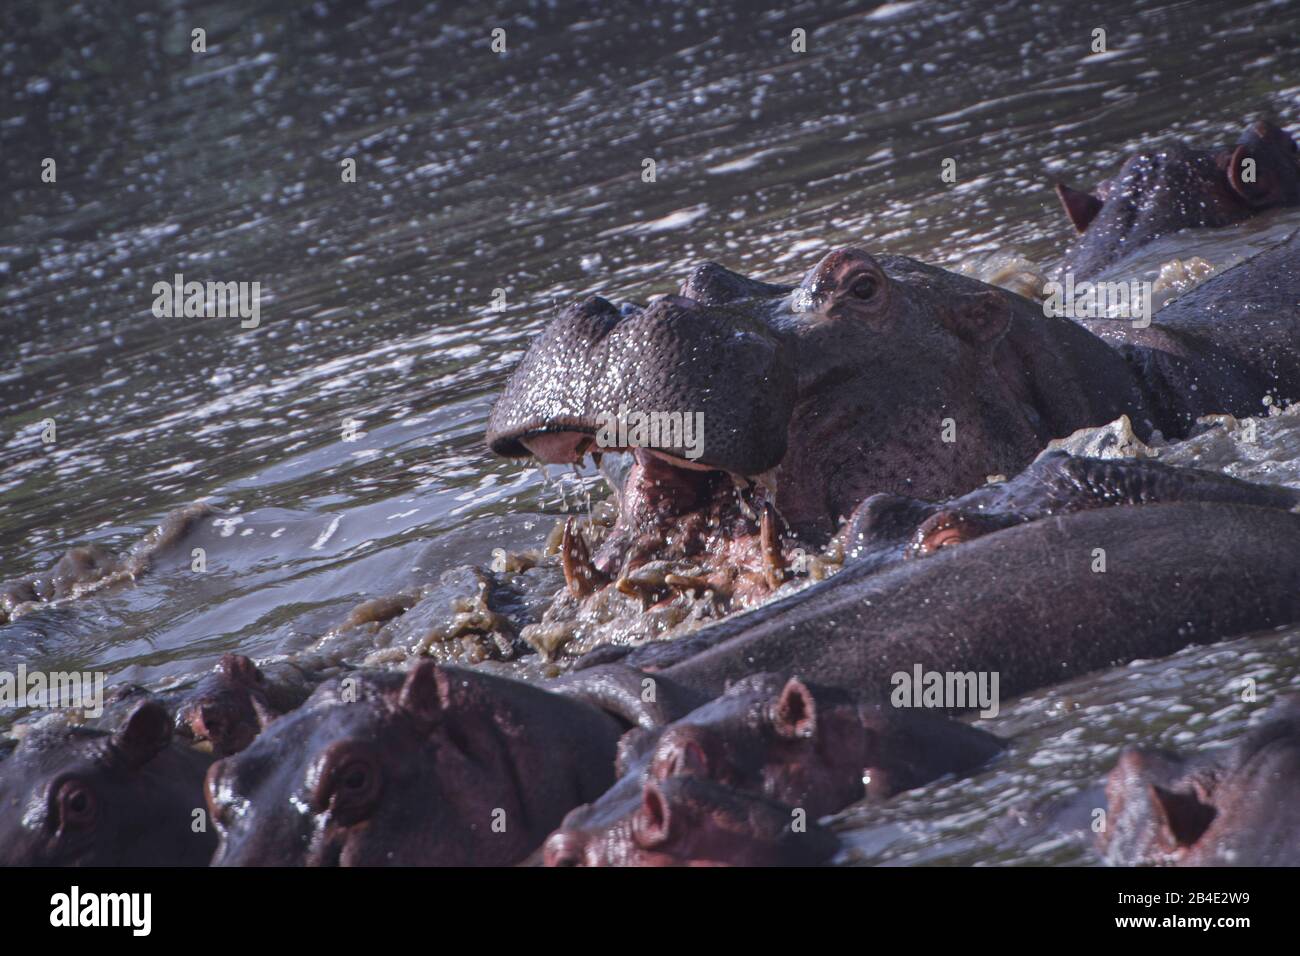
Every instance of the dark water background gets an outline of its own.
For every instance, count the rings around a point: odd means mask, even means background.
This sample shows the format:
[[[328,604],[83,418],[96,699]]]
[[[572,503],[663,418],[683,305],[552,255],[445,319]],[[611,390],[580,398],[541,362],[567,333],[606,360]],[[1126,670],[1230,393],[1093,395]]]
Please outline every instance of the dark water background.
[[[0,629],[0,667],[103,668],[114,679],[153,680],[195,671],[227,649],[269,655],[301,633],[319,633],[359,600],[392,591],[415,569],[486,561],[492,547],[535,544],[563,503],[537,470],[488,456],[481,437],[494,393],[556,304],[585,293],[638,298],[672,289],[692,263],[711,259],[770,280],[803,271],[830,247],[851,241],[945,265],[1008,248],[1049,266],[1072,234],[1050,188],[1059,177],[1084,186],[1109,173],[1126,152],[1172,133],[1209,146],[1233,142],[1245,121],[1265,114],[1295,129],[1300,117],[1300,2],[955,2],[736,4],[433,3],[8,3],[0,13],[0,579],[47,568],[69,544],[129,545],[171,508],[205,497],[231,516],[210,538],[208,575],[161,567],[132,588],[37,612]],[[1230,681],[1258,665],[1276,687],[1297,682],[1300,658],[1287,636],[1266,638],[1258,660],[1213,649],[1097,677],[1025,702],[1006,726],[1026,742],[998,772],[859,819],[850,813],[861,860],[1062,862],[1086,858],[1077,847],[971,837],[1014,796],[1041,796],[1096,776],[1125,739],[1204,744],[1207,715],[1230,737],[1251,708],[1231,710]],[[235,319],[154,318],[152,285],[180,271],[189,280],[261,282],[261,327],[244,331]],[[1279,218],[1161,246],[1160,256],[1196,252],[1219,264],[1297,224]],[[1093,28],[1106,29],[1109,54],[1090,54]],[[207,54],[189,52],[192,28],[207,29]],[[40,182],[42,158],[58,160],[57,184]],[[494,27],[507,30],[507,54],[488,50]],[[958,183],[938,179],[944,157],[957,160]],[[793,28],[807,30],[808,53],[790,52]],[[40,422],[55,419],[58,443],[41,444]],[[346,420],[361,421],[361,441],[340,441]],[[342,159],[356,159],[357,183],[340,182]],[[657,160],[657,182],[641,181],[644,158]]]

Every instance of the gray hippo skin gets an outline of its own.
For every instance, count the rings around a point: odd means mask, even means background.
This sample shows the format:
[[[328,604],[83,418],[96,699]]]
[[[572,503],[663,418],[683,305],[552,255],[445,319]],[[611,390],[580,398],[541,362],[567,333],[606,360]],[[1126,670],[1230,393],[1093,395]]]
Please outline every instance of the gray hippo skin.
[[[571,307],[542,332],[511,377],[489,420],[488,443],[499,454],[573,462],[592,449],[602,415],[620,408],[703,413],[703,453],[689,461],[674,447],[640,448],[622,492],[616,526],[589,562],[580,548],[566,555],[570,580],[602,581],[649,555],[688,555],[712,563],[757,560],[781,567],[780,552],[793,539],[819,547],[868,495],[879,493],[931,500],[951,498],[981,486],[989,475],[1018,473],[1053,439],[1128,414],[1140,438],[1159,428],[1168,438],[1187,434],[1200,414],[1258,414],[1267,395],[1279,401],[1300,398],[1300,241],[1299,236],[1206,282],[1166,307],[1147,329],[1116,321],[1073,322],[1010,293],[899,256],[874,256],[852,246],[826,255],[796,288],[764,285],[711,264],[698,268],[676,294],[624,313],[596,297]]]
[[[729,680],[760,670],[786,671],[881,700],[890,699],[892,675],[915,669],[952,673],[997,672],[1002,699],[1092,671],[1294,621],[1300,616],[1300,515],[1266,508],[1201,502],[1179,502],[1082,511],[1013,527],[880,570],[863,561],[790,597],[676,640],[646,645],[623,656],[624,664],[659,671],[674,684],[719,694]],[[587,657],[606,663],[619,652],[605,647]],[[1104,553],[1105,572],[1094,570]]]
[[[406,672],[360,672],[325,683],[299,709],[275,720],[245,751],[214,763],[207,780],[208,802],[221,839],[214,865],[512,865],[533,851],[573,807],[596,798],[612,784],[615,748],[625,726],[593,705],[479,671],[439,666],[425,659]]]
[[[216,848],[216,836],[203,813],[203,780],[212,758],[172,739],[172,715],[155,700],[138,703],[119,729],[111,733],[58,723],[36,726],[0,765],[0,865],[79,866],[206,866]]]
[[[1290,698],[1268,714],[1266,720],[1235,743],[1185,759],[1169,752],[1130,748],[1124,751],[1107,781],[1107,827],[1097,835],[1098,847],[1108,862],[1123,865],[1236,866],[1300,866],[1300,803],[1294,798],[1300,785],[1300,699]]]
[[[1211,151],[1196,149],[1180,142],[1129,157],[1115,177],[1104,181],[1089,194],[1058,183],[1055,190],[1080,237],[1067,253],[1061,269],[1083,281],[1158,237],[1186,228],[1224,226],[1247,218],[1269,208],[1300,203],[1300,165],[1293,137],[1273,124],[1263,120],[1250,126],[1232,149]]]
[[[544,860],[549,866],[627,864],[640,851],[659,851],[659,841],[645,839],[645,817],[655,817],[655,802],[664,796],[652,788],[683,777],[702,778],[738,793],[759,796],[786,808],[783,823],[789,825],[798,807],[807,819],[816,819],[866,797],[880,800],[950,773],[968,773],[1002,751],[1002,742],[992,735],[938,715],[861,703],[846,692],[772,674],[758,674],[733,683],[723,695],[663,728],[630,730],[619,744],[618,783],[594,803],[573,810],[545,844]],[[713,862],[734,862],[751,844],[741,838],[743,826],[726,829],[737,841],[712,843]],[[762,844],[762,831],[751,834]],[[688,827],[678,821],[679,835]]]

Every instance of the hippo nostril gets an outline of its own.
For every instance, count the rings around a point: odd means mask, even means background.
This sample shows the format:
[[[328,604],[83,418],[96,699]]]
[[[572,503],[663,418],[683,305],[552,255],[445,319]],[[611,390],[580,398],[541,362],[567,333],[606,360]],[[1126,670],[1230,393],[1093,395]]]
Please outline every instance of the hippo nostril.
[[[654,779],[646,782],[643,793],[641,806],[633,822],[633,836],[636,843],[644,849],[654,849],[668,842],[671,832],[672,815],[667,801]]]

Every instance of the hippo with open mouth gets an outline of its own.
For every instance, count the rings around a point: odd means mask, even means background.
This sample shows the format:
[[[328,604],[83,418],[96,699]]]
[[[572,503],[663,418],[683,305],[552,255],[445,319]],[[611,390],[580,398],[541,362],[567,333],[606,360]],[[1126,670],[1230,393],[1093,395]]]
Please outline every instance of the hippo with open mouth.
[[[565,535],[564,564],[571,591],[586,594],[652,558],[694,557],[707,568],[705,579],[684,584],[732,591],[735,608],[755,603],[781,581],[790,548],[821,547],[867,495],[880,493],[938,501],[968,492],[993,475],[1018,473],[1053,439],[1127,414],[1139,436],[1186,437],[1198,417],[1211,413],[1256,414],[1264,401],[1300,399],[1300,234],[1216,277],[1167,306],[1153,323],[1057,317],[1021,297],[907,258],[847,247],[826,254],[796,287],[761,283],[711,263],[698,267],[676,293],[624,310],[595,296],[571,306],[543,331],[512,375],[490,418],[486,440],[496,454],[570,463],[613,448],[601,444],[605,423],[622,408],[704,416],[704,442],[692,458],[677,446],[636,447],[613,529],[593,555],[574,534]]]

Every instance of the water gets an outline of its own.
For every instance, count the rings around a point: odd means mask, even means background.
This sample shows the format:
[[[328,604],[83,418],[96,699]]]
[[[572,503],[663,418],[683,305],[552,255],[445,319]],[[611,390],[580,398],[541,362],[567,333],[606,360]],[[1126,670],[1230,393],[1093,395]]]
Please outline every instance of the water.
[[[765,279],[788,278],[847,241],[948,265],[1007,248],[1049,268],[1071,233],[1050,189],[1057,177],[1083,187],[1108,174],[1132,145],[1173,133],[1204,144],[1232,142],[1245,120],[1263,112],[1294,129],[1300,119],[1300,3],[1140,2],[1048,5],[1011,2],[745,5],[646,4],[624,13],[571,3],[476,5],[394,3],[81,3],[64,8],[18,0],[0,10],[0,513],[0,579],[48,568],[67,546],[95,542],[123,550],[172,508],[205,498],[227,517],[203,536],[209,571],[196,576],[184,555],[159,564],[135,585],[36,612],[0,629],[0,667],[102,668],[112,680],[163,681],[200,670],[227,649],[263,656],[306,646],[362,600],[398,590],[452,565],[489,562],[492,549],[535,547],[564,505],[535,467],[492,459],[481,439],[493,395],[556,304],[587,293],[638,299],[672,289],[691,265],[710,258]],[[1084,680],[1077,694],[1099,706],[1055,721],[1026,701],[1025,745],[954,813],[992,814],[1008,772],[1028,796],[1047,794],[1056,778],[1021,764],[1046,747],[1085,776],[1104,770],[1114,747],[1184,700],[1193,716],[1223,709],[1185,680],[1147,686],[1119,674]],[[236,319],[155,319],[152,286],[180,272],[186,279],[261,282],[261,326],[243,330]],[[1133,269],[1149,273],[1168,257],[1198,255],[1222,266],[1296,228],[1294,212],[1233,229],[1169,240]],[[907,844],[932,859],[1044,861],[1027,847],[967,849],[932,793],[891,810],[928,830]],[[1278,685],[1298,680],[1295,655],[1279,657]],[[587,507],[572,475],[562,496],[576,512]],[[1209,650],[1189,653],[1189,675],[1219,659]],[[1106,28],[1109,54],[1090,54],[1093,28]],[[208,53],[189,53],[192,28],[206,28]],[[492,28],[506,29],[507,54],[489,52]],[[792,29],[807,30],[808,53],[790,53]],[[956,159],[958,183],[939,182],[942,159]],[[43,158],[57,160],[57,183],[40,182]],[[356,160],[357,182],[341,182],[343,160]],[[644,159],[656,160],[656,182],[642,182]],[[47,419],[57,425],[56,443],[40,440]]]

